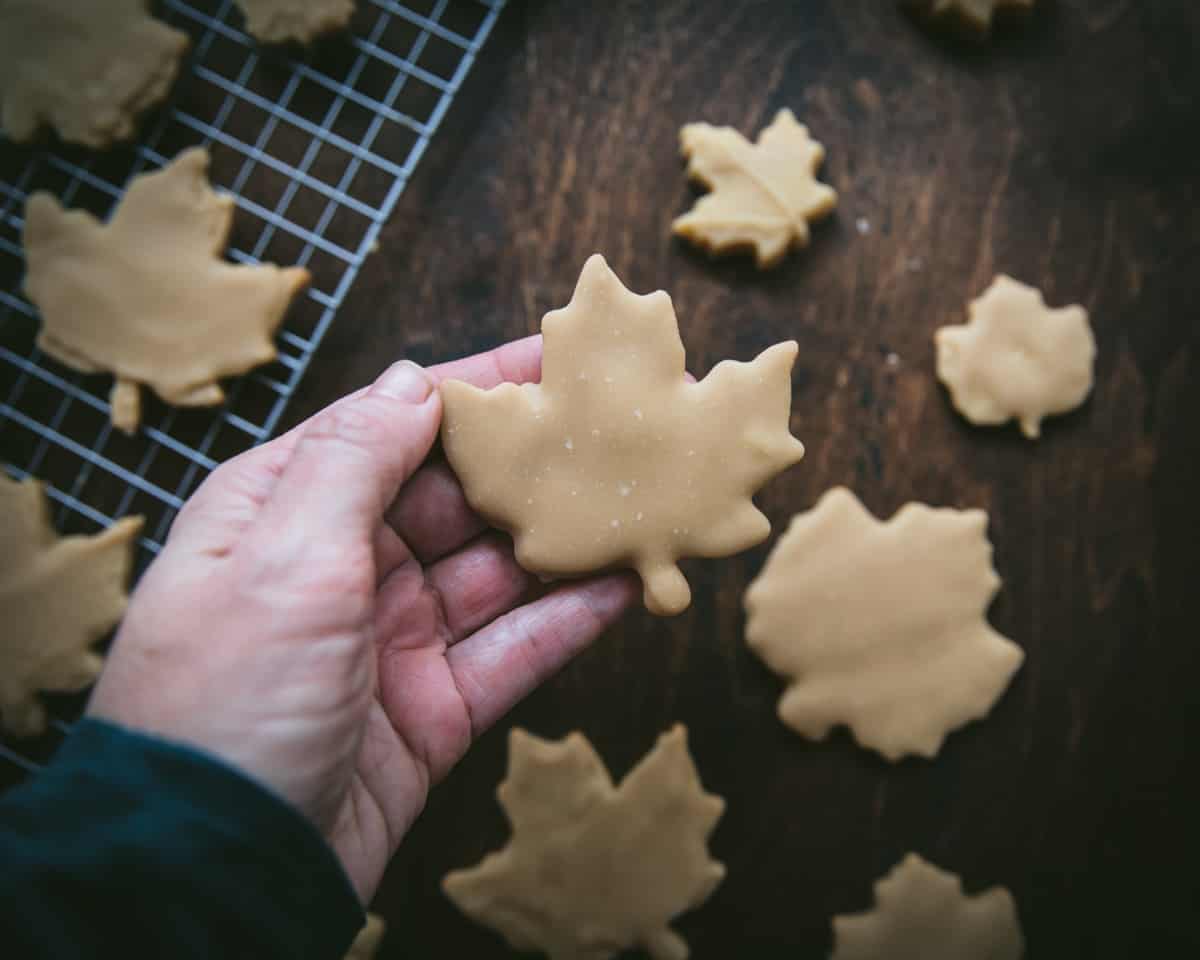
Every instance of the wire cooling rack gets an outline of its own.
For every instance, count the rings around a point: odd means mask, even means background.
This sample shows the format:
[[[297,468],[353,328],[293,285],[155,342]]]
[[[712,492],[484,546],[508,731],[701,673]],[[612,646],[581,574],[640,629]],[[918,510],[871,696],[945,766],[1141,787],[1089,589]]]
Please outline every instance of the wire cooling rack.
[[[290,398],[419,161],[489,34],[505,0],[362,0],[349,29],[319,41],[307,50],[259,46],[243,29],[243,18],[232,0],[161,0],[155,14],[192,37],[190,54],[167,104],[146,118],[139,142],[101,152],[62,146],[24,148],[0,139],[0,460],[10,476],[43,480],[60,532],[91,533],[130,513],[147,518],[136,566],[139,573],[159,550],[178,508],[209,471],[225,459],[271,436]],[[229,384],[223,409],[168,409],[143,390],[143,428],[132,438],[111,428],[107,396],[112,378],[74,373],[36,349],[37,312],[21,293],[24,268],[20,240],[25,200],[35,189],[52,191],[64,205],[108,218],[132,175],[164,165],[187,146],[209,146],[212,183],[235,197],[238,209],[228,255],[233,262],[306,265],[314,278],[310,288],[292,307],[279,334],[277,361]],[[50,747],[27,742],[17,750],[0,742],[0,785],[33,768]]]

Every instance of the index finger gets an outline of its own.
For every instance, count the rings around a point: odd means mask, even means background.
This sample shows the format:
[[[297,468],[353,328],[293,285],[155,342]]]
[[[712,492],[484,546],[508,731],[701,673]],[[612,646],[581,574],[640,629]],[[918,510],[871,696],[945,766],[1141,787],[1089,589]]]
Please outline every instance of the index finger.
[[[522,339],[506,343],[492,350],[428,368],[424,371],[437,385],[446,380],[457,380],[469,383],[481,389],[487,390],[507,381],[519,384],[541,380],[542,334],[537,334]]]
[[[446,379],[462,380],[483,389],[489,389],[507,381],[522,383],[540,380],[541,373],[542,339],[541,333],[518,340],[509,342],[491,350],[424,369],[425,375],[437,385]],[[281,449],[290,452],[304,431],[319,414],[330,408],[346,404],[364,395],[371,385],[367,385],[335,401],[328,407],[291,428],[280,436],[239,456],[254,456],[268,446],[277,451]]]

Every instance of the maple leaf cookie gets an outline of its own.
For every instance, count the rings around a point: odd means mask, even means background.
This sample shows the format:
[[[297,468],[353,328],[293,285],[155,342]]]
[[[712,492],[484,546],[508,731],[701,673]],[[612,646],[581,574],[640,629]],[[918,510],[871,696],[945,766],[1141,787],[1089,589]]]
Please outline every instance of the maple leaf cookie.
[[[497,793],[513,830],[508,844],[473,867],[448,874],[442,889],[463,912],[500,932],[516,950],[540,950],[556,960],[606,960],[625,950],[642,948],[655,960],[686,960],[688,944],[668,926],[671,918],[705,901],[724,878],[725,868],[710,857],[706,841],[725,808],[723,799],[704,792],[687,747],[685,728],[676,725],[617,786],[589,742],[578,732],[558,742],[545,741],[515,729],[510,736],[509,774]]]
[[[189,44],[187,35],[149,16],[147,0],[0,0],[0,122],[8,136],[19,142],[29,140],[43,125],[52,126],[63,140],[99,149],[133,136],[139,116],[167,96]]]
[[[110,372],[116,377],[110,401],[112,423],[128,433],[141,422],[139,384],[151,387],[167,403],[183,406],[215,406],[225,399],[218,379],[239,374],[276,358],[273,336],[293,296],[309,282],[309,272],[301,267],[232,264],[220,256],[233,222],[234,199],[214,192],[205,178],[210,156],[203,148],[192,148],[160,170],[134,178],[108,224],[102,225],[84,211],[65,211],[50,193],[36,192],[28,199],[23,237],[27,268],[24,290],[43,315],[38,346],[53,358],[84,372]]]
[[[643,578],[646,607],[656,614],[676,614],[690,603],[690,589],[676,562],[684,556],[723,557],[765,540],[771,525],[750,498],[767,480],[802,457],[804,447],[790,434],[791,368],[798,349],[794,341],[774,345],[748,363],[723,361],[698,383],[685,375],[684,350],[670,297],[662,291],[639,297],[625,288],[598,254],[585,265],[571,302],[543,318],[544,349],[541,384],[502,385],[486,392],[456,380],[443,383],[443,447],[473,509],[513,536],[517,560],[525,570],[548,577],[578,576],[609,568],[632,567]]]
[[[834,917],[834,949],[829,960],[1020,960],[1025,948],[1014,901],[1008,890],[996,886],[973,896],[965,896],[960,878],[930,864],[915,854],[910,854],[875,884],[876,907],[871,911]]]
[[[745,595],[747,644],[774,670],[790,680],[777,707],[781,721],[806,737],[821,739],[835,726],[848,725],[857,742],[894,761],[908,755],[935,756],[949,732],[989,712],[1024,659],[1021,649],[989,626],[984,614],[1001,582],[991,564],[992,549],[985,532],[987,517],[982,510],[937,509],[910,502],[885,523],[874,518],[848,489],[836,488],[825,494],[813,509],[795,516]]]
[[[705,247],[714,254],[741,249],[753,249],[760,269],[775,265],[792,246],[807,247],[810,238],[809,223],[829,214],[836,207],[837,195],[834,189],[816,180],[816,173],[824,159],[824,147],[810,137],[807,127],[799,123],[792,112],[784,108],[760,134],[757,143],[750,143],[736,129],[700,123],[687,124],[681,131],[681,149],[688,162],[688,175],[713,191],[698,200],[692,210],[673,221],[673,232]]]
[[[1001,274],[983,295],[970,304],[967,324],[942,327],[935,334],[938,378],[948,387],[954,405],[967,420],[977,425],[997,425],[1016,418],[1025,437],[1037,439],[1043,417],[1064,413],[1081,405],[1091,390],[1096,346],[1085,309],[1077,305],[1050,310],[1039,291]]]
[[[45,729],[45,714],[36,692],[73,692],[85,688],[98,677],[103,661],[91,648],[122,618],[126,604],[126,586],[132,562],[132,545],[142,526],[142,518],[124,518],[99,535],[58,537],[50,524],[46,501],[40,484],[31,479],[19,483],[0,472],[0,624],[0,726],[18,736],[36,735]]]

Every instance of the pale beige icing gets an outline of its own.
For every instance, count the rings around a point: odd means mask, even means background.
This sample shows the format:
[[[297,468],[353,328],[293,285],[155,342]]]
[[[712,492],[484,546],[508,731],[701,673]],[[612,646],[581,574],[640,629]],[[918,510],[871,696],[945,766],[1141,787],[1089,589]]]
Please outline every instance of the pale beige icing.
[[[292,41],[306,43],[320,35],[344,27],[355,11],[355,0],[236,0],[246,16],[246,30],[257,39],[265,43]]]
[[[73,692],[88,686],[99,674],[103,660],[90,648],[119,621],[126,607],[126,587],[131,565],[132,545],[142,526],[141,518],[124,518],[99,535],[58,537],[50,523],[45,496],[37,481],[16,482],[0,471],[0,625],[0,726],[16,736],[36,735],[45,729],[45,713],[36,692]]]
[[[821,739],[837,724],[849,727],[857,742],[893,761],[910,754],[935,756],[949,732],[989,712],[1022,662],[1022,650],[989,626],[984,614],[1001,583],[991,564],[992,547],[986,535],[987,514],[979,510],[935,509],[919,503],[908,503],[887,523],[876,520],[849,490],[837,487],[825,494],[814,508],[795,517],[746,593],[747,643],[774,670],[790,680],[777,709],[783,722],[808,738]]]
[[[816,175],[826,151],[788,109],[782,109],[753,145],[735,129],[694,122],[681,130],[681,150],[688,161],[688,174],[713,191],[697,200],[691,211],[674,220],[672,231],[717,253],[753,247],[758,267],[769,267],[781,259],[791,246],[807,246],[810,238],[809,222],[829,214],[837,203],[837,193],[830,187],[817,181]]]
[[[834,947],[830,960],[1020,960],[1025,948],[1014,901],[1007,889],[994,887],[974,896],[965,896],[959,877],[939,869],[911,853],[875,884],[876,907],[863,913],[833,917]]]
[[[83,372],[113,372],[112,421],[121,429],[131,433],[140,421],[139,384],[151,387],[168,403],[185,406],[219,405],[225,397],[217,379],[245,372],[276,357],[273,335],[294,295],[308,283],[309,273],[301,267],[235,265],[220,259],[234,216],[233,198],[215,193],[207,183],[208,152],[196,147],[179,155],[168,167],[133,179],[109,223],[104,226],[84,211],[64,211],[53,196],[39,191],[27,201],[24,235],[27,296],[41,311],[43,325],[37,344],[51,356]]]
[[[161,101],[169,89],[188,46],[188,36],[149,16],[147,0],[0,0],[0,115],[5,133],[17,142],[30,139],[42,125],[52,126],[63,140],[98,148],[132,136],[140,113]]]
[[[513,830],[508,846],[484,858],[476,867],[449,873],[442,884],[447,895],[464,913],[500,932],[516,950],[539,950],[555,960],[605,960],[622,951],[640,948],[656,960],[684,960],[689,952],[687,943],[667,925],[673,917],[704,902],[721,882],[725,868],[709,856],[706,840],[725,809],[723,799],[705,793],[688,752],[684,728],[676,725],[616,787],[590,743],[578,732],[557,743],[541,740],[516,729],[510,736],[509,772],[497,793]]]
[[[1016,419],[1027,438],[1038,438],[1043,417],[1066,412],[1080,406],[1091,390],[1096,346],[1085,309],[1077,305],[1054,310],[1047,307],[1040,291],[1000,274],[985,293],[969,305],[969,323],[939,328],[935,335],[938,377],[949,389],[955,407],[972,423],[993,425]]]
[[[569,306],[546,314],[541,384],[503,385],[486,392],[458,381],[444,383],[443,446],[473,508],[513,535],[518,562],[526,569],[545,576],[573,576],[613,567],[633,567],[643,579],[646,605],[654,613],[677,613],[690,603],[690,589],[675,562],[683,556],[719,557],[735,553],[765,539],[771,526],[750,498],[770,477],[802,458],[803,446],[788,433],[791,396],[790,372],[797,350],[795,342],[776,344],[750,363],[721,362],[699,383],[687,380],[678,327],[669,295],[661,291],[639,297],[626,289],[598,254],[588,260]]]
[[[382,917],[376,914],[368,913],[365,925],[360,931],[353,942],[345,960],[373,960],[377,952],[386,929],[386,925]]]

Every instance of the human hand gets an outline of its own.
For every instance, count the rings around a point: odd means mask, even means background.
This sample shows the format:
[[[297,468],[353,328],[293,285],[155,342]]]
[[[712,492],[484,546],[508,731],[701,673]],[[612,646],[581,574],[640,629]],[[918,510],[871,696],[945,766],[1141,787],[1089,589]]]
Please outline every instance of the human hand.
[[[331,844],[364,902],[370,899],[388,861],[425,802],[429,788],[449,772],[475,737],[612,623],[637,595],[633,578],[614,575],[566,584],[522,606],[532,578],[517,566],[509,542],[487,531],[444,462],[425,462],[440,429],[441,405],[437,383],[454,377],[487,388],[506,380],[526,382],[540,377],[541,340],[535,336],[478,356],[424,371],[406,361],[392,366],[375,384],[334,404],[294,430],[217,468],[179,512],[165,547],[137,588],[88,709],[94,715],[206,749],[274,790],[312,820]]]

